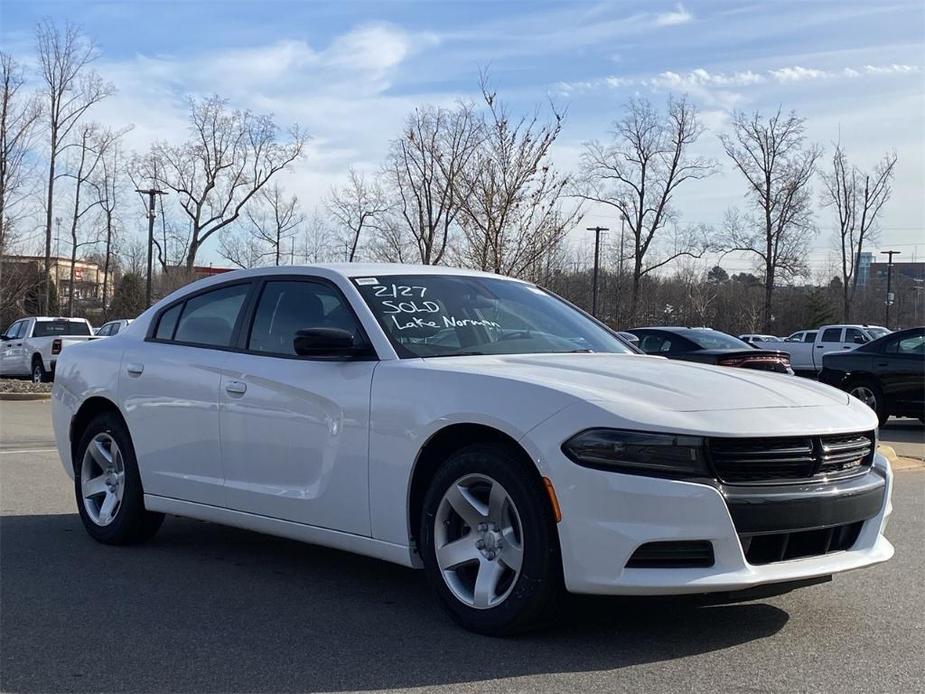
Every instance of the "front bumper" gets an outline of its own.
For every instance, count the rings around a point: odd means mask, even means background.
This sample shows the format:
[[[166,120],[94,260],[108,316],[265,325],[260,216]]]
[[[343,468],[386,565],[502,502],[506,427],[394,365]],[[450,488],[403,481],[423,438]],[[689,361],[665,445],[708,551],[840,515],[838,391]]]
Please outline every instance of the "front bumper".
[[[558,479],[553,479],[562,513],[559,529],[566,589],[578,593],[645,595],[699,593],[742,590],[761,585],[810,579],[876,564],[892,557],[893,547],[882,534],[891,510],[892,475],[887,460],[877,453],[871,470],[865,476],[812,492],[779,499],[778,513],[749,507],[747,496],[713,485],[604,472],[576,466],[555,465]],[[845,550],[758,565],[748,563],[740,534],[806,529],[853,521],[861,523],[856,540]],[[706,541],[713,545],[714,565],[701,568],[626,568],[627,562],[637,548],[649,542]]]

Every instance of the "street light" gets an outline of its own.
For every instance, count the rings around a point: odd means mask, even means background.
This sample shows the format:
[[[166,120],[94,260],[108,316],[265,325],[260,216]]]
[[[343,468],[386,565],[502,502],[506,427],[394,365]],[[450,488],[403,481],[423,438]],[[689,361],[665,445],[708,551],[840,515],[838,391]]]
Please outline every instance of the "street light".
[[[155,199],[157,195],[166,195],[166,192],[152,187],[151,189],[136,189],[135,192],[149,196],[148,219],[147,275],[146,282],[146,307],[150,307],[151,303],[152,293],[153,255],[153,235],[154,223],[156,215],[155,210]]]
[[[592,285],[592,316],[597,317],[598,278],[599,266],[599,259],[600,237],[601,232],[608,231],[610,229],[599,226],[586,228],[587,230],[595,232],[595,244],[594,261]]]
[[[887,286],[886,289],[885,314],[885,327],[889,330],[890,312],[890,307],[894,301],[894,295],[892,291],[891,280],[892,276],[893,256],[901,254],[901,251],[887,250],[880,253],[888,256]]]

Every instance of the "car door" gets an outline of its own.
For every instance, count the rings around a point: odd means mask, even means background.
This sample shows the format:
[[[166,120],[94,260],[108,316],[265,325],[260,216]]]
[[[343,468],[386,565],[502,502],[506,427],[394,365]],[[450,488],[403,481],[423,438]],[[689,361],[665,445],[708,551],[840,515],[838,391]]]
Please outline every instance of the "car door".
[[[21,372],[21,347],[22,341],[20,336],[25,327],[26,321],[21,320],[13,323],[4,333],[6,337],[2,343],[2,351],[0,351],[0,374],[7,375],[19,375]]]
[[[241,336],[240,349],[222,368],[221,407],[222,453],[229,507],[242,511],[363,535],[370,535],[368,471],[369,406],[372,377],[377,361],[374,357],[347,360],[299,357],[292,346],[296,331],[321,327],[335,327],[351,331],[357,344],[369,344],[347,300],[333,284],[303,277],[267,278],[253,307],[250,330]]]
[[[222,471],[219,420],[219,393],[222,372],[241,324],[245,304],[253,282],[231,283],[189,295],[162,309],[152,322],[146,339],[140,342],[130,341],[123,354],[120,378],[120,396],[138,460],[145,493],[217,506],[224,506],[224,475]]]
[[[902,333],[886,341],[881,352],[875,355],[874,370],[880,380],[881,386],[889,407],[905,412],[921,413],[925,396],[925,331],[911,331]]]
[[[814,360],[816,369],[821,368],[823,355],[827,353],[841,350],[844,345],[843,338],[844,332],[842,328],[837,328],[833,327],[822,330],[814,346]]]

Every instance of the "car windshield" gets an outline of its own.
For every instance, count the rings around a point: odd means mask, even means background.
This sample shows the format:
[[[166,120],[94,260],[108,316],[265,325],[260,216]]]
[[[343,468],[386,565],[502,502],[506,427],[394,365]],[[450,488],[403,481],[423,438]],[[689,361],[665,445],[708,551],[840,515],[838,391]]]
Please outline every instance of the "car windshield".
[[[90,329],[87,323],[83,321],[77,321],[58,320],[54,321],[40,321],[36,322],[33,334],[34,337],[42,337],[68,335],[79,336],[88,336],[91,334]]]
[[[740,349],[744,348],[751,349],[751,345],[735,337],[715,330],[703,329],[690,329],[679,332],[681,335],[693,342],[702,349]]]
[[[615,335],[552,294],[527,283],[487,277],[452,275],[403,275],[395,276],[354,278],[354,283],[401,358],[460,356],[478,354],[513,354],[591,352],[632,353]]]
[[[891,334],[891,331],[885,328],[879,327],[866,327],[865,330],[874,340],[878,339],[886,335]]]

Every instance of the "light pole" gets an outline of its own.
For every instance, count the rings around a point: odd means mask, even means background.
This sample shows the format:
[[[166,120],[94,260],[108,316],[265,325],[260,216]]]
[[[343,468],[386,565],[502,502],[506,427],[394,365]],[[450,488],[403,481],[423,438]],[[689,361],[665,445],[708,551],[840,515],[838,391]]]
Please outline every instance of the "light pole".
[[[880,252],[888,256],[887,286],[886,289],[885,314],[885,327],[889,329],[890,315],[890,307],[894,301],[891,282],[892,274],[893,256],[901,254],[900,251],[889,250]]]
[[[152,187],[146,190],[142,189],[135,189],[137,193],[144,194],[149,196],[148,212],[148,235],[147,258],[146,297],[146,307],[150,307],[151,303],[152,295],[153,255],[153,238],[154,222],[156,217],[155,208],[155,199],[157,195],[166,195],[166,192]]]
[[[594,261],[592,285],[592,316],[597,317],[598,280],[599,266],[600,233],[610,229],[599,226],[586,228],[587,230],[595,232],[595,240]]]

